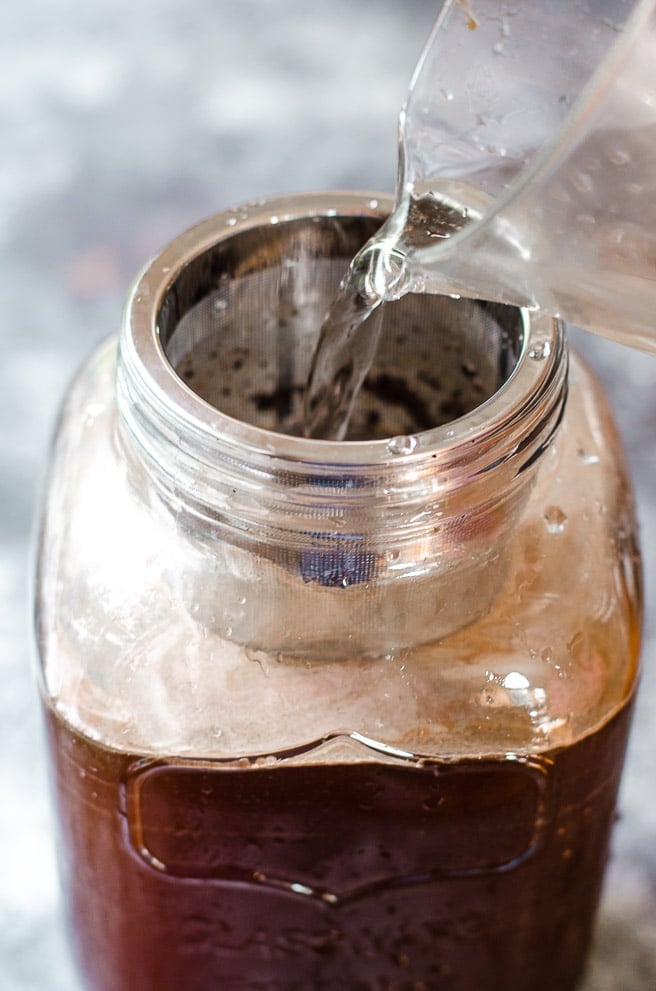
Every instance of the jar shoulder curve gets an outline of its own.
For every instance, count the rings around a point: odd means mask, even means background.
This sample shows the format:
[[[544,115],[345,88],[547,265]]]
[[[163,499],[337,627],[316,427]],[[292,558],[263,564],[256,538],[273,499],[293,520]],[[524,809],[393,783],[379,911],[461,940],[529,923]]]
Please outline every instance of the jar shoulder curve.
[[[567,410],[555,439],[542,456],[529,498],[516,524],[503,580],[491,608],[477,621],[436,642],[401,648],[385,655],[348,657],[349,679],[342,677],[339,664],[290,662],[239,641],[233,634],[240,616],[252,608],[267,612],[267,586],[259,583],[249,603],[236,590],[238,560],[225,555],[217,568],[216,544],[191,538],[181,514],[163,505],[117,444],[114,392],[115,342],[110,342],[94,355],[74,384],[65,405],[55,449],[41,545],[38,594],[39,636],[45,693],[80,729],[147,752],[250,753],[281,751],[312,739],[353,732],[416,753],[454,753],[543,748],[585,733],[609,717],[630,695],[636,677],[640,619],[640,571],[633,503],[620,444],[603,393],[587,368],[573,355]],[[394,624],[394,604],[407,611],[416,594],[437,600],[449,591],[428,580],[421,585],[398,582],[399,599],[388,600],[379,622]],[[339,590],[310,588],[328,607]],[[263,717],[255,725],[249,717],[255,699]],[[298,611],[295,589],[290,586],[289,603]]]
[[[620,609],[625,594],[639,613],[642,607],[641,564],[635,502],[623,445],[602,385],[592,370],[578,354],[571,353],[568,398],[562,422],[539,467],[522,526],[530,530],[540,523],[539,542],[544,563],[541,574],[545,580],[554,568],[560,573],[561,586],[574,588],[576,583],[589,585],[589,579],[603,580],[602,572],[612,584],[615,565],[624,562],[628,551],[635,576],[628,589],[617,585],[607,595]],[[578,593],[585,603],[590,587]]]
[[[531,493],[513,541],[506,584],[487,616],[469,632],[469,653],[480,650],[494,697],[494,686],[501,686],[501,697],[514,684],[536,687],[524,697],[537,710],[544,710],[550,739],[559,739],[559,725],[564,739],[589,732],[630,699],[638,677],[642,619],[642,568],[635,506],[622,443],[601,384],[586,363],[575,353],[571,355],[568,402],[561,426],[540,464]],[[456,639],[467,638],[466,631],[456,633]]]
[[[119,437],[115,388],[118,342],[115,336],[99,345],[76,375],[63,401],[52,450],[37,546],[36,615],[37,639],[45,692],[57,698],[62,692],[62,675],[78,655],[84,670],[111,666],[112,642],[118,644],[122,628],[145,633],[144,623],[152,609],[152,596],[158,566],[167,559],[172,527],[169,515],[154,511],[147,481],[127,456]],[[167,580],[164,565],[158,580]]]

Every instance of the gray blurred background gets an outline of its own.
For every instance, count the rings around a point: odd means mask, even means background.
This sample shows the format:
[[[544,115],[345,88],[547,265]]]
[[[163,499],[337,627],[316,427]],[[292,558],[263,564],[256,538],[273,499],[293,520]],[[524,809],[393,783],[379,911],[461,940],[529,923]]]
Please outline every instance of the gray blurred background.
[[[244,200],[298,191],[345,188],[393,191],[396,165],[396,121],[410,75],[440,3],[427,0],[212,0],[3,0],[0,11],[0,294],[2,454],[0,666],[0,990],[9,991],[78,991],[61,927],[39,719],[32,668],[29,609],[30,541],[36,498],[59,400],[73,372],[98,339],[116,331],[128,285],[140,266],[171,237],[202,217]],[[653,666],[654,616],[648,605],[643,685],[622,794],[621,811],[586,991],[653,991],[656,986],[656,787],[651,759],[656,746],[656,673]],[[573,336],[605,381],[627,448],[635,483],[645,551],[648,604],[656,588],[656,496],[652,482],[656,453],[656,360],[574,331]]]

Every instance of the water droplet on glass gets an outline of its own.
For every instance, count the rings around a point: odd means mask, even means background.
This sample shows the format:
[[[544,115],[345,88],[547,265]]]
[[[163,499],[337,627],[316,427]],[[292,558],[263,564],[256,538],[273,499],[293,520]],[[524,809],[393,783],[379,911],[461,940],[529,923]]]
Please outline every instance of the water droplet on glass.
[[[502,683],[503,687],[509,690],[524,690],[530,687],[530,682],[521,672],[515,671],[511,671],[503,678]]]
[[[377,209],[379,205],[379,201],[376,199],[370,199],[368,205],[370,209]]]
[[[557,534],[564,531],[567,518],[564,512],[557,506],[550,506],[545,512],[544,517],[547,528],[550,533]]]
[[[449,102],[453,100],[454,98],[454,94],[451,90],[442,89],[441,92],[443,98]]]
[[[548,357],[551,353],[551,344],[547,341],[542,342],[537,342],[528,350],[528,357],[535,360],[542,360]]]
[[[226,219],[226,225],[231,227],[236,225],[237,223],[237,218],[233,216],[230,217]]]
[[[402,435],[389,439],[387,446],[389,452],[395,455],[407,455],[412,453],[416,448],[418,444],[418,438],[412,435]]]
[[[618,148],[613,148],[608,151],[607,155],[608,159],[612,164],[620,166],[629,163],[631,159],[631,155],[625,150]]]
[[[270,224],[275,225],[279,223],[279,217],[275,215],[274,215],[269,218],[269,220]]]
[[[594,187],[594,183],[591,177],[586,172],[575,171],[572,177],[572,183],[577,190],[582,193],[589,193]]]
[[[551,663],[553,658],[553,654],[552,649],[547,647],[542,650],[541,656],[545,663]]]
[[[556,185],[551,191],[552,198],[561,203],[569,203],[571,198],[569,193],[567,189],[562,185]]]
[[[270,766],[274,766],[277,762],[275,755],[262,755],[257,757],[255,761],[255,765],[265,767]]]
[[[221,297],[217,297],[212,303],[212,307],[215,312],[221,312],[226,310],[228,305],[226,299]]]

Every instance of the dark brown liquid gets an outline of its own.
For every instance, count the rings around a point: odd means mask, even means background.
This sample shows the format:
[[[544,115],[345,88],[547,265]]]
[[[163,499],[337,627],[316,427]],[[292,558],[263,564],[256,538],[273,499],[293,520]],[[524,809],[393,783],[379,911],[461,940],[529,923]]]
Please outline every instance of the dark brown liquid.
[[[569,991],[581,972],[601,883],[630,716],[629,703],[608,724],[575,744],[531,759],[467,760],[451,763],[374,762],[230,767],[199,761],[156,761],[109,750],[72,732],[54,713],[47,715],[58,797],[63,881],[77,953],[88,988],[97,991],[519,991]]]

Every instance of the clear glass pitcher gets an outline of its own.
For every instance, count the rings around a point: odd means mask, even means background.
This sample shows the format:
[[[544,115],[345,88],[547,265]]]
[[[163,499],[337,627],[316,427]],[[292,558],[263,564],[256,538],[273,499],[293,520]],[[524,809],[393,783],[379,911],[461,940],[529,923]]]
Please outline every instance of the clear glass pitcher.
[[[641,602],[635,518],[621,450],[600,387],[568,347],[559,321],[500,304],[426,295],[410,296],[386,306],[380,345],[343,443],[294,436],[317,328],[351,257],[378,228],[392,204],[357,193],[278,199],[222,214],[181,235],[144,270],[130,298],[120,338],[103,344],[72,385],[58,427],[39,547],[37,618],[41,679],[58,813],[61,875],[77,959],[89,991],[209,991],[412,991],[447,986],[453,991],[571,991],[582,969],[603,874],[637,677]]]
[[[449,291],[535,307],[602,334],[647,350],[656,350],[656,173],[653,165],[656,148],[656,6],[652,0],[594,0],[590,3],[559,0],[547,3],[496,0],[446,1],[419,64],[400,123],[404,159],[399,192],[436,198],[452,206],[463,219],[447,237],[427,233],[408,247],[403,288]],[[397,232],[406,217],[396,217]]]

